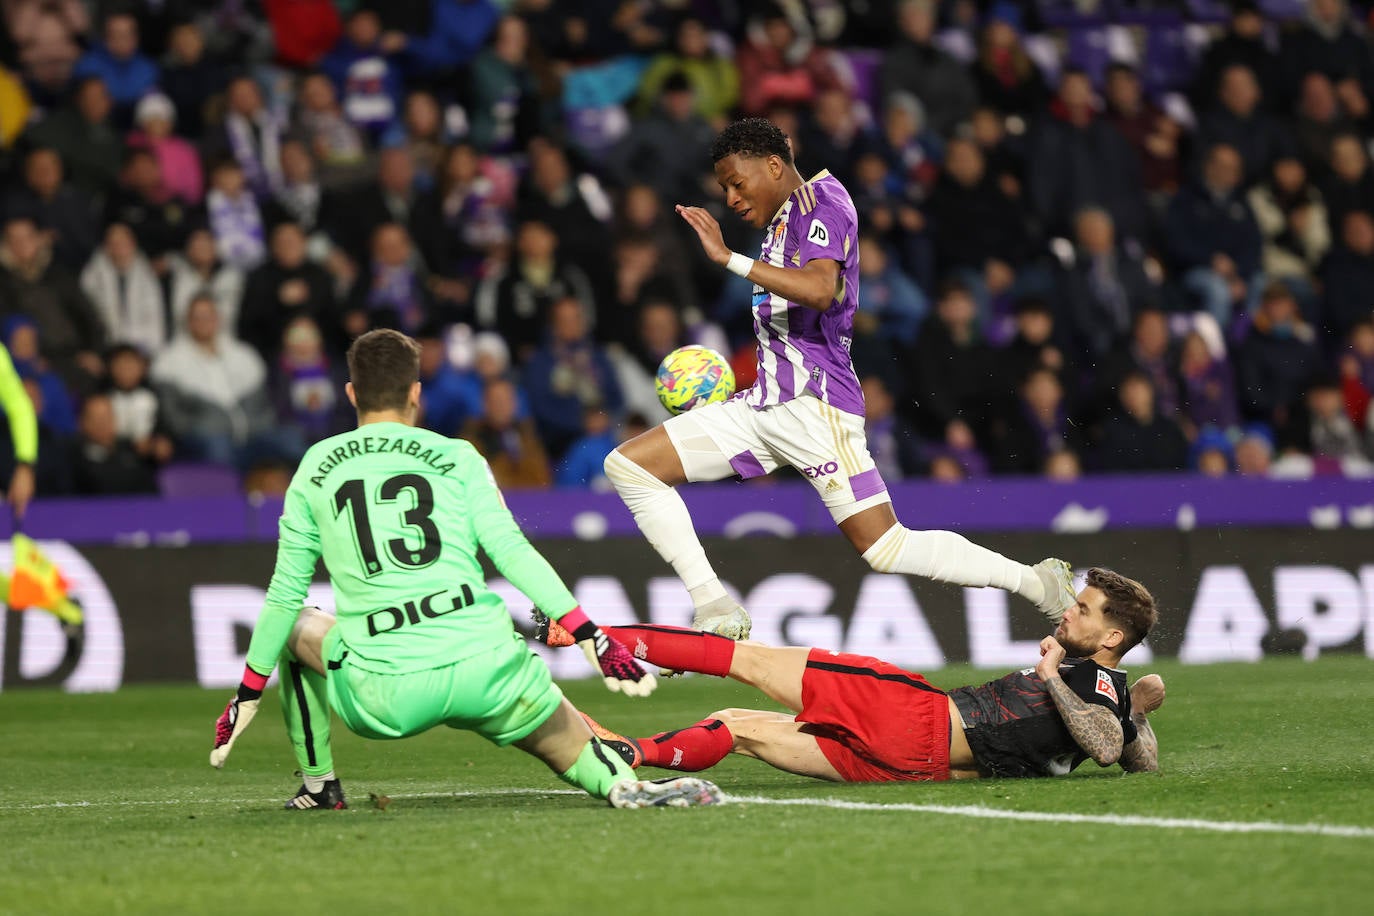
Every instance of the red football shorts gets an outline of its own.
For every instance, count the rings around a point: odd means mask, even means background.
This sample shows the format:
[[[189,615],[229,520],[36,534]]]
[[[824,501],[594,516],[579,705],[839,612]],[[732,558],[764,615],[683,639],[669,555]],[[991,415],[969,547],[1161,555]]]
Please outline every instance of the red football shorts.
[[[848,782],[937,781],[949,779],[950,717],[948,695],[917,675],[876,658],[812,649],[802,681],[802,710],[795,719],[815,727],[811,730],[827,760]]]

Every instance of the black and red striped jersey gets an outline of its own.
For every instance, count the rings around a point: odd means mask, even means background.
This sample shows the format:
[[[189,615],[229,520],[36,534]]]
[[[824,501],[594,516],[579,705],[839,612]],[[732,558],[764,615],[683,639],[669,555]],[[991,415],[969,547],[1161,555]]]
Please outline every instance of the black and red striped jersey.
[[[1026,668],[982,685],[957,688],[949,692],[964,720],[966,738],[982,773],[989,776],[1018,777],[1065,775],[1089,757],[1070,734],[1054,702],[1033,668]],[[1070,689],[1085,701],[1109,708],[1121,722],[1125,745],[1135,740],[1137,732],[1131,718],[1130,698],[1125,671],[1101,666],[1090,659],[1066,659],[1060,666],[1060,675]]]

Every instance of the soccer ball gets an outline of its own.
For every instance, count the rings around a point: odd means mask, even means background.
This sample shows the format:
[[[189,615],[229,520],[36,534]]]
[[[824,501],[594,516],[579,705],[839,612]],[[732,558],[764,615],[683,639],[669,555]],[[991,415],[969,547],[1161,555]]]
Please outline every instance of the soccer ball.
[[[655,382],[656,392],[662,404],[670,413],[677,415],[704,404],[726,400],[735,392],[735,382],[733,372],[727,360],[717,351],[701,346],[691,345],[676,349],[665,357],[658,369]]]

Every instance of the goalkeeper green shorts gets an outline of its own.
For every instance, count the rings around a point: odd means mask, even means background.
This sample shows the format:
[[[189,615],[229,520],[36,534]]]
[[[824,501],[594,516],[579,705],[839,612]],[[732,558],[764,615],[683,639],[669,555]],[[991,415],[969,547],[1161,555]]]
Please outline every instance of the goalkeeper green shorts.
[[[402,674],[382,674],[357,667],[334,627],[324,643],[329,704],[353,733],[372,739],[396,739],[418,734],[438,725],[473,731],[498,745],[504,746],[528,736],[549,718],[562,701],[562,692],[552,681],[547,665],[514,633],[511,642],[445,666]]]

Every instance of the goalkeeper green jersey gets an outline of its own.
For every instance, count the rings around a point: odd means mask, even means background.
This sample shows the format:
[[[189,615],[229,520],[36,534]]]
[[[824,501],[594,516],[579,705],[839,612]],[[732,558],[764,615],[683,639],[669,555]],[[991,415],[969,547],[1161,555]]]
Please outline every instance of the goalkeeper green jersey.
[[[576,601],[553,569],[527,541],[501,497],[487,463],[468,442],[395,422],[378,422],[320,441],[306,453],[289,487],[280,523],[276,566],[246,660],[257,671],[267,673],[275,666],[306,595],[321,556],[334,589],[338,631],[356,666],[388,675],[435,668],[510,642],[514,627],[502,600],[486,587],[477,550],[483,549],[499,572],[547,613],[557,618],[576,606]]]

